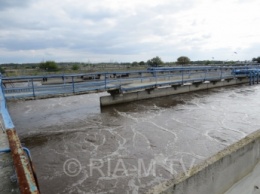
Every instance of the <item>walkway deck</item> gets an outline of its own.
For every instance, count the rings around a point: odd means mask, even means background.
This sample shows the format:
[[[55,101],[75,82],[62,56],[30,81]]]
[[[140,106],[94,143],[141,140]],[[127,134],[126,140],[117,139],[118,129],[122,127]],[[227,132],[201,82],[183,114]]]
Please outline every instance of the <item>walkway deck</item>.
[[[0,187],[0,193],[3,194],[8,194],[12,193],[13,194],[20,193],[16,179],[15,171],[13,165],[13,160],[10,152],[8,153],[0,153],[0,178],[1,182]],[[10,147],[9,146],[8,139],[6,133],[5,134],[1,128],[0,131],[0,150],[3,150]]]

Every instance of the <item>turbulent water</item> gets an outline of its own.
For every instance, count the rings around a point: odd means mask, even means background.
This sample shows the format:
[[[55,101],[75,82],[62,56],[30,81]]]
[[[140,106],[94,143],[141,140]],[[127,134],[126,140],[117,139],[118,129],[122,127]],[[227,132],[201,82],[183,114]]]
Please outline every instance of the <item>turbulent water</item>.
[[[197,164],[220,150],[244,137],[248,134],[260,128],[259,106],[260,86],[237,86],[172,96],[136,102],[100,109],[99,104],[99,97],[106,94],[94,94],[30,101],[9,102],[9,109],[19,135],[24,145],[30,148],[40,184],[42,194],[75,193],[131,193],[136,194],[145,192],[154,186],[170,179],[174,179],[179,172],[186,172],[192,166]]]

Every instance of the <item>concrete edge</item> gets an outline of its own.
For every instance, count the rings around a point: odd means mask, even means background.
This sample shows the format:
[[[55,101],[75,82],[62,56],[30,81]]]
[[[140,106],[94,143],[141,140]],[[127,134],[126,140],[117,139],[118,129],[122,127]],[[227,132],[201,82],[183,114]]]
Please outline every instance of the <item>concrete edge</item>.
[[[94,90],[96,91],[92,91],[78,92],[72,93],[56,94],[49,94],[37,96],[33,97],[34,96],[28,97],[9,97],[5,100],[8,102],[25,101],[33,100],[48,99],[53,98],[66,97],[80,95],[88,94],[101,93],[106,91],[104,90]]]
[[[101,96],[100,99],[100,105],[101,107],[114,105],[117,104],[121,104],[136,101],[155,98],[167,96],[180,94],[199,91],[212,89],[215,88],[225,87],[244,84],[249,82],[248,77],[244,77],[242,78],[222,80],[217,80],[209,82],[198,82],[182,84],[181,83],[172,85],[168,85],[167,87],[155,87],[148,89],[144,89],[130,92],[122,93],[115,92],[115,94],[111,93],[111,95],[107,96]]]
[[[35,174],[33,172],[33,167],[29,157],[28,159],[23,149],[20,141],[18,136],[17,135],[11,118],[7,108],[5,99],[2,87],[2,81],[0,77],[0,86],[1,84],[0,93],[0,104],[1,106],[0,113],[2,117],[4,124],[5,128],[4,130],[6,134],[8,139],[9,147],[10,148],[14,166],[18,182],[19,188],[21,194],[39,194],[39,191],[37,183]]]
[[[0,94],[0,104],[1,108],[0,111],[3,121],[5,129],[10,129],[14,128],[14,125],[12,121],[9,113],[7,107],[5,98],[3,92],[2,84],[2,80],[0,78],[0,84],[1,86],[0,91],[1,89]]]
[[[146,194],[154,194],[161,193],[172,187],[173,187],[187,180],[191,177],[206,169],[210,166],[230,155],[238,151],[247,145],[254,142],[258,140],[260,141],[260,129],[248,135],[242,139],[235,143],[229,146],[228,146],[214,155],[210,157],[201,163],[195,166],[188,170],[188,172],[179,174],[176,178],[172,179],[160,184],[149,190]],[[188,174],[189,176],[186,175]]]

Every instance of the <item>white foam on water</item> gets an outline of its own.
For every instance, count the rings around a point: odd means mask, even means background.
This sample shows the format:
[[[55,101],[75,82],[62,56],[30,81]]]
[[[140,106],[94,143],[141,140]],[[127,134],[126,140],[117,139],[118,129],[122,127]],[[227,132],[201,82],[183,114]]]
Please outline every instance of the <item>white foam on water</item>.
[[[47,193],[141,193],[155,185],[174,177],[169,168],[170,160],[177,160],[176,173],[189,169],[191,165],[198,163],[260,127],[259,111],[258,111],[260,92],[259,87],[254,87],[250,90],[239,88],[216,89],[211,92],[198,92],[198,94],[186,94],[171,98],[163,98],[126,104],[108,108],[104,112],[100,112],[99,103],[99,94],[83,95],[62,98],[20,102],[9,105],[11,114],[22,138],[28,138],[25,143],[30,147],[31,139],[35,137],[40,142],[33,142],[31,149],[41,184],[49,186],[42,189]],[[86,161],[91,158],[100,159],[106,164],[110,161],[116,162],[122,158],[128,169],[136,168],[133,162],[143,158],[148,161],[155,160],[158,168],[158,176],[138,177],[137,173],[131,173],[127,176],[103,176],[89,177],[89,165]],[[82,164],[82,171],[78,177],[71,178],[64,175],[62,168],[64,161],[70,158],[77,158]]]

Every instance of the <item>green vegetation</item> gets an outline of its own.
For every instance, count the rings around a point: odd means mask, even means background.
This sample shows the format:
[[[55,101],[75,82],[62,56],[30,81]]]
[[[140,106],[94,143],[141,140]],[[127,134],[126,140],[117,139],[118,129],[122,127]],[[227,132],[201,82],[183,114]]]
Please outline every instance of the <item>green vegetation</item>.
[[[76,71],[80,69],[79,65],[77,64],[73,64],[72,68],[70,68],[74,71]]]
[[[0,72],[6,76],[19,76],[30,75],[34,76],[38,75],[59,74],[85,73],[100,72],[118,72],[122,71],[122,72],[131,70],[135,71],[144,70],[151,66],[154,67],[158,67],[163,66],[168,67],[184,65],[202,66],[207,65],[238,65],[245,64],[249,63],[250,61],[241,62],[237,61],[230,61],[210,60],[206,60],[190,61],[189,57],[183,56],[179,57],[176,62],[163,62],[159,56],[158,56],[151,59],[146,62],[142,61],[127,62],[117,63],[119,62],[101,63],[95,63],[95,64],[88,62],[85,63],[81,62],[62,62],[48,61],[39,63],[35,63],[15,64],[16,63],[2,64],[0,66]],[[254,61],[260,63],[260,57],[253,58],[251,62]]]
[[[260,63],[260,56],[256,58],[251,59],[253,60],[252,61],[259,63]]]
[[[139,64],[141,66],[145,66],[145,62],[144,61],[140,61]]]
[[[147,61],[148,66],[154,67],[158,67],[163,65],[164,64],[160,57],[157,56]]]
[[[177,64],[184,65],[190,64],[190,59],[189,58],[185,56],[182,56],[177,59]]]
[[[211,63],[211,61],[207,60],[205,63],[205,65],[210,65]]]
[[[63,62],[45,61],[47,62],[35,63],[16,64],[12,63],[6,64],[1,64],[0,66],[3,71],[4,75],[9,77],[14,76],[21,76],[28,75],[32,76],[41,75],[45,75],[62,74],[81,73],[104,72],[109,72],[122,71],[135,70],[133,71],[143,70],[147,69],[147,64],[143,61],[135,63],[132,66],[132,63],[116,63],[118,62],[110,63],[99,63],[93,64],[89,63],[69,62]]]
[[[0,73],[3,74],[5,73],[4,67],[3,69],[0,65]]]
[[[56,71],[60,70],[59,69],[57,65],[56,62],[52,61],[48,61],[40,63],[39,68],[50,72]]]

